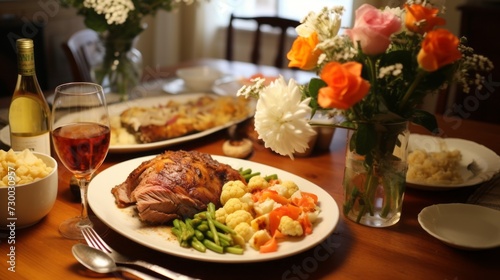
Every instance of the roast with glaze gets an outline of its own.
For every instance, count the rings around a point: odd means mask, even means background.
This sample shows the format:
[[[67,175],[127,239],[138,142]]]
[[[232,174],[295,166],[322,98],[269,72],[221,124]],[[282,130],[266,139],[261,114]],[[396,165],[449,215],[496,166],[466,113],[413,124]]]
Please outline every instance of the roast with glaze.
[[[195,151],[184,151],[167,151],[151,159],[140,164],[136,169],[132,171],[124,182],[114,187],[111,192],[115,197],[115,201],[118,207],[123,208],[136,204],[139,219],[147,223],[157,225],[167,223],[173,219],[191,217],[196,213],[205,210],[210,201],[220,208],[220,195],[224,184],[229,181],[236,180],[244,180],[238,171],[226,164],[220,163],[207,154]]]

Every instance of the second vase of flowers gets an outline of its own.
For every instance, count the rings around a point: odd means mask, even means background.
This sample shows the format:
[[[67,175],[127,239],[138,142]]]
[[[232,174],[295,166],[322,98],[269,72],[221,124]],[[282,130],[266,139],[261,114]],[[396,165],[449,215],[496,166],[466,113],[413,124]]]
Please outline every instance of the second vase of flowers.
[[[357,128],[348,130],[343,187],[344,193],[343,212],[346,217],[360,224],[375,227],[386,227],[396,224],[401,216],[405,188],[407,165],[407,149],[409,136],[408,123],[407,121],[392,123],[378,123],[372,122],[358,123]]]
[[[95,82],[102,85],[105,92],[119,95],[122,101],[127,100],[132,89],[140,83],[142,75],[143,64],[142,55],[139,50],[133,47],[133,43],[134,39],[116,38],[109,36],[103,36],[100,43],[102,57],[100,63],[95,66],[92,70],[92,75]]]

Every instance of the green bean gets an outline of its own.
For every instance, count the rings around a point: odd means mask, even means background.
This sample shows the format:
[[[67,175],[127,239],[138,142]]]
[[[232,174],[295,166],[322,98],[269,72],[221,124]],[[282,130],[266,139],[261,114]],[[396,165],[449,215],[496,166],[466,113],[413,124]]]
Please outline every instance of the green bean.
[[[210,202],[207,207],[207,214],[211,215],[206,219],[210,218],[214,220],[215,220],[215,204],[214,204]]]
[[[209,249],[215,252],[220,253],[224,253],[224,248],[222,246],[218,245],[212,241],[208,239],[204,239],[202,243]]]
[[[244,249],[242,247],[238,246],[227,246],[229,247],[225,247],[224,250],[225,252],[235,254],[242,255],[244,253]]]
[[[207,219],[206,214],[207,216],[207,211],[203,211],[203,212],[196,213],[194,216],[195,220],[196,219],[206,220]]]
[[[180,222],[179,224],[180,220],[178,219],[174,219],[173,222],[174,227],[180,229]]]
[[[181,247],[191,247],[197,251],[204,252],[208,249],[218,253],[244,254],[244,250],[240,243],[238,243],[237,234],[233,229],[215,219],[216,208],[214,203],[209,203],[207,206],[207,210],[195,214],[193,218],[175,219],[173,221],[172,233],[176,236],[179,242]],[[249,174],[255,174],[250,171]]]
[[[194,233],[196,234],[193,236],[199,240],[203,240],[204,238],[204,234],[200,231],[201,230],[195,229]]]
[[[216,228],[217,228],[221,230],[226,233],[232,234],[233,235],[237,233],[232,229],[226,225],[216,220],[213,221],[213,222]]]
[[[239,171],[239,173],[243,176],[251,173],[252,171],[251,169],[247,169],[243,170],[243,168],[240,168]]]
[[[213,240],[215,244],[220,245],[219,236],[217,235],[217,231],[214,224],[215,216],[215,206],[214,204],[210,202],[207,207],[207,209],[206,213],[208,225],[210,230],[213,234]]]
[[[171,230],[174,235],[175,235],[180,242],[181,239],[181,233],[179,228],[173,227]]]
[[[210,216],[207,221],[211,232],[213,236],[213,242],[214,240],[215,244],[220,245],[219,237],[217,233],[217,231],[215,227],[214,222],[211,218]]]
[[[277,180],[278,178],[277,174],[271,174],[273,175],[268,175],[264,177],[265,180],[269,182],[269,181],[273,180]]]
[[[180,226],[181,230],[181,241],[187,241],[194,236],[194,230],[189,224],[182,221],[179,221]]]
[[[198,218],[194,218],[192,219],[191,220],[191,224],[194,228],[198,227],[202,222],[203,224],[203,219]]]
[[[217,232],[218,238],[221,246],[231,246],[235,243],[234,242],[231,236],[225,234],[220,232]],[[215,242],[214,239],[215,239],[214,235],[212,231],[208,231],[204,234],[213,241]]]
[[[206,247],[197,237],[193,237],[191,241],[191,246],[196,250],[201,252],[205,252],[206,251]]]
[[[196,229],[202,232],[205,232],[209,230],[208,222],[207,221],[203,221],[201,224],[196,227]]]
[[[243,175],[244,179],[248,182],[252,177],[262,174],[260,172],[256,172],[254,173]]]

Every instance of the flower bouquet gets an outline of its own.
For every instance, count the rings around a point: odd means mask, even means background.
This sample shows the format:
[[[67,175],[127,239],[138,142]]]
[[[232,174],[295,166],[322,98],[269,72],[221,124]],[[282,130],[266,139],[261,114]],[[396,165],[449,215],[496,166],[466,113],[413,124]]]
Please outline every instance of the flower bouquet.
[[[485,79],[484,75],[493,69],[493,65],[487,58],[474,54],[473,50],[465,46],[465,38],[459,39],[446,29],[440,28],[446,21],[440,17],[440,10],[428,1],[407,1],[403,7],[378,9],[366,3],[357,9],[353,28],[346,29],[344,34],[339,34],[343,7],[325,8],[318,13],[310,12],[296,29],[298,34],[287,56],[290,61],[289,66],[307,70],[315,70],[319,77],[311,79],[307,85],[298,85],[293,79],[288,82],[281,78],[267,86],[258,78],[253,85],[240,88],[239,95],[258,97],[255,118],[255,128],[265,145],[280,154],[290,156],[307,148],[308,139],[315,133],[311,126],[311,118],[319,111],[326,111],[333,116],[341,116],[341,121],[335,125],[349,128],[344,179],[344,214],[357,222],[373,226],[389,226],[399,221],[403,197],[407,165],[408,121],[420,125],[433,132],[438,131],[435,115],[417,108],[427,94],[439,94],[452,82],[458,82],[466,92],[474,87],[480,90]]]
[[[60,0],[63,6],[76,8],[78,13],[85,17],[84,22],[87,27],[99,33],[102,41],[103,53],[102,63],[96,67],[93,72],[93,77],[96,82],[102,85],[108,91],[120,94],[122,99],[126,99],[126,93],[135,86],[139,84],[142,73],[142,55],[133,46],[134,39],[146,28],[142,21],[146,16],[155,15],[158,10],[172,11],[177,8],[183,3],[187,5],[191,4],[196,0],[148,0],[144,1],[134,0],[106,0],[102,1],[94,0]]]

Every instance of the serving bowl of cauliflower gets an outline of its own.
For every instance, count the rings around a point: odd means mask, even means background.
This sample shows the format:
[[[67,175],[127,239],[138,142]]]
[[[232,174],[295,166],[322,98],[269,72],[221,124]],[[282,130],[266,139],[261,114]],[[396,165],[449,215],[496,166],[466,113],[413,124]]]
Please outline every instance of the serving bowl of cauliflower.
[[[0,200],[4,206],[0,208],[0,228],[5,229],[16,229],[28,227],[37,223],[49,213],[55,203],[58,187],[57,161],[50,156],[26,150],[19,152],[0,150]]]

